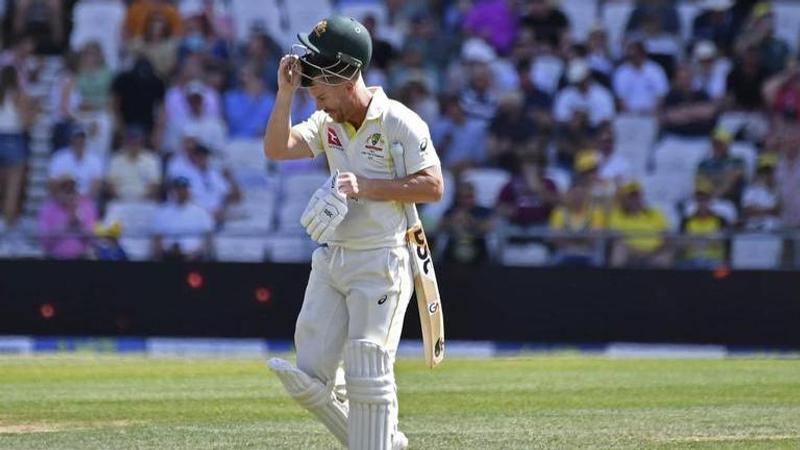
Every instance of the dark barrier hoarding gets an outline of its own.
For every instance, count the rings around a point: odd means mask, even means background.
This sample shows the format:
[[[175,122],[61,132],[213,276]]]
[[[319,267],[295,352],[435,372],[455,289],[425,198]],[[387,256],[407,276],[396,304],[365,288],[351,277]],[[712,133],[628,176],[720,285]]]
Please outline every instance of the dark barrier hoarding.
[[[455,266],[437,268],[445,311],[448,339],[557,343],[642,342],[707,343],[750,346],[800,348],[800,272],[716,271],[682,271],[555,269]],[[309,265],[212,263],[204,264],[63,262],[47,261],[0,261],[0,335],[199,336],[291,338],[309,270]],[[418,314],[412,305],[407,316],[404,337],[419,338]]]

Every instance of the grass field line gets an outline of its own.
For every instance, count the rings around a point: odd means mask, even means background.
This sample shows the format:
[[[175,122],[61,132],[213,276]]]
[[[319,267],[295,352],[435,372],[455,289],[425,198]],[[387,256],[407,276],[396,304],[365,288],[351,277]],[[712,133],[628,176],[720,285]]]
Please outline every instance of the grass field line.
[[[22,423],[14,423],[4,420],[0,420],[0,435],[48,433],[67,431],[77,431],[93,429],[120,428],[134,426],[139,422],[126,420],[92,421],[88,422],[84,421],[76,422],[46,422],[46,421]]]

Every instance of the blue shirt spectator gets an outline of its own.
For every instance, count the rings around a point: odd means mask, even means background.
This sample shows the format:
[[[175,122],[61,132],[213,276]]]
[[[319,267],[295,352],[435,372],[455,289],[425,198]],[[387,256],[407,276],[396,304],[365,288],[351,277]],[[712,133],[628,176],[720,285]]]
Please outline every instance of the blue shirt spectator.
[[[227,92],[224,97],[225,115],[229,130],[230,137],[253,138],[262,137],[268,120],[275,101],[274,94],[266,90],[264,82],[254,66],[248,65],[241,70],[240,77],[240,87]]]
[[[479,165],[486,160],[486,126],[483,121],[469,118],[465,115],[464,109],[457,100],[451,99],[445,107],[445,113],[440,121],[432,126],[432,140],[437,143],[437,149],[440,155],[443,167],[450,169],[457,169]]]

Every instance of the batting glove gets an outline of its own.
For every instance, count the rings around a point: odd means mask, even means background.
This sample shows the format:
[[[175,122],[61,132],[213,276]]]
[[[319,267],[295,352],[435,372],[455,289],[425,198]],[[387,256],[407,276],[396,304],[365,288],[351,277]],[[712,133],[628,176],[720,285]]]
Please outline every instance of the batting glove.
[[[326,243],[330,238],[337,227],[341,223],[348,211],[347,201],[346,196],[339,191],[336,185],[339,173],[338,169],[325,183],[323,186],[316,190],[304,212],[301,217],[300,222],[312,239],[319,243]]]

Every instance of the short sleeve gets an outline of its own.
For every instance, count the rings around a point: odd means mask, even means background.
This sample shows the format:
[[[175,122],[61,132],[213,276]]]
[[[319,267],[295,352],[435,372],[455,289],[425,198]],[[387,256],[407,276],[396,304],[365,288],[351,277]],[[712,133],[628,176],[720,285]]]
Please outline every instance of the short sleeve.
[[[402,144],[405,152],[405,159],[407,174],[413,174],[429,167],[441,165],[432,142],[428,125],[414,112],[402,106],[402,111],[393,111],[400,114],[395,123],[388,130],[391,139]]]
[[[324,111],[318,110],[313,113],[308,119],[292,127],[292,131],[297,132],[308,145],[315,157],[324,152],[323,142],[321,134],[324,123],[326,119],[326,115]]]

